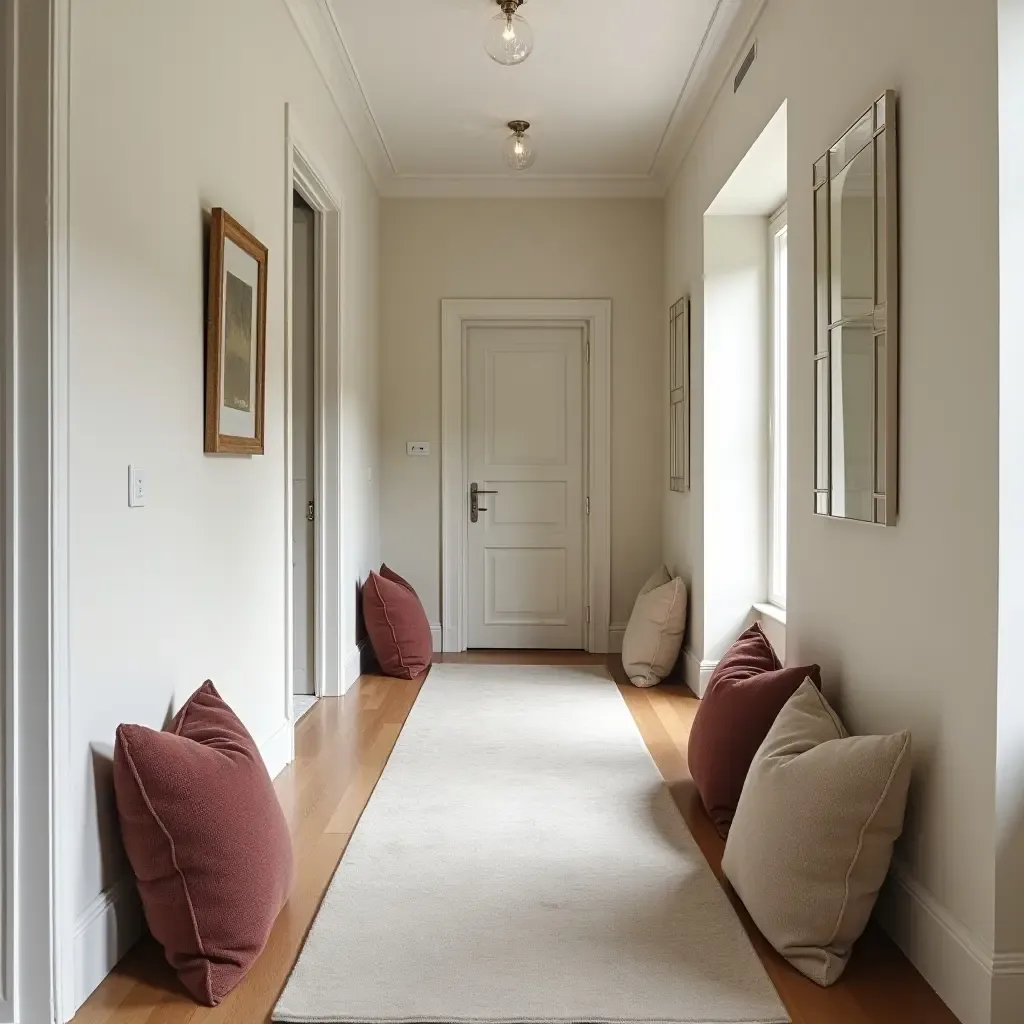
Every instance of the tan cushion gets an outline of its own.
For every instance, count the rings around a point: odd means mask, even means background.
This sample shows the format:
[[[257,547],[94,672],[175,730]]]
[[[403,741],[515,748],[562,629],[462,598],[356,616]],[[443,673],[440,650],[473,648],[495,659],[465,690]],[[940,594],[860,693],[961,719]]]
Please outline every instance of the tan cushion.
[[[853,946],[865,928],[890,865],[893,845],[902,830],[911,771],[911,738],[908,731],[889,736],[849,737],[838,717],[810,680],[806,680],[784,707],[753,761],[740,798],[723,857],[723,870],[764,936],[795,967],[822,987],[833,984],[843,974]]]
[[[623,663],[626,674],[634,684],[640,687],[652,687],[663,681],[672,671],[680,652],[686,620],[686,589],[682,579],[675,579],[648,592],[641,593],[636,602],[623,641]]]

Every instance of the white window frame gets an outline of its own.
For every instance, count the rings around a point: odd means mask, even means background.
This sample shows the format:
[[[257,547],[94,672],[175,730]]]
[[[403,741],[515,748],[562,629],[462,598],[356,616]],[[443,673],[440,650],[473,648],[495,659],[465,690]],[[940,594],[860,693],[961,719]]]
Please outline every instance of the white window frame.
[[[769,604],[784,610],[787,598],[788,424],[788,228],[787,208],[785,204],[769,219],[768,230],[769,262],[768,400],[769,420],[768,438],[767,599]]]

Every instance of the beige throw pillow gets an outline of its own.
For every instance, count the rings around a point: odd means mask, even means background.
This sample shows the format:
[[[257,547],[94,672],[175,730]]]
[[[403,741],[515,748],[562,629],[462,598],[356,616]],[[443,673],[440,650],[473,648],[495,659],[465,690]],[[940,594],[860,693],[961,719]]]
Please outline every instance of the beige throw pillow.
[[[891,862],[893,845],[902,830],[911,771],[911,740],[909,732],[888,736],[849,737],[840,720],[810,680],[806,680],[783,709],[756,756],[748,774],[729,835],[723,860],[724,872],[764,936],[797,969],[823,987],[833,984],[843,974],[854,944],[866,926]]]
[[[662,565],[655,571],[642,587],[639,593],[638,599],[647,594],[672,581],[673,578],[666,567]]]
[[[663,681],[673,669],[681,648],[686,618],[686,589],[682,580],[678,578],[642,591],[636,602],[623,641],[623,665],[627,675],[637,687],[652,687]],[[648,584],[656,584],[657,573]]]

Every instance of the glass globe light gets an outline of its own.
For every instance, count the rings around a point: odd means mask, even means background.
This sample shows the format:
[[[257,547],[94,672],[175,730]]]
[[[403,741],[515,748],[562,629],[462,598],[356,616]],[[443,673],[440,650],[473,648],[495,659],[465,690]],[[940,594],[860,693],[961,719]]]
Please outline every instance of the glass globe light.
[[[530,126],[529,122],[521,121],[512,121],[508,126],[514,133],[504,142],[503,151],[506,163],[515,171],[522,171],[532,166],[536,158],[531,139],[526,133]]]
[[[515,66],[528,58],[534,49],[534,33],[527,21],[517,13],[521,0],[499,0],[502,11],[489,22],[484,41],[485,48],[489,56],[498,63],[507,66]]]

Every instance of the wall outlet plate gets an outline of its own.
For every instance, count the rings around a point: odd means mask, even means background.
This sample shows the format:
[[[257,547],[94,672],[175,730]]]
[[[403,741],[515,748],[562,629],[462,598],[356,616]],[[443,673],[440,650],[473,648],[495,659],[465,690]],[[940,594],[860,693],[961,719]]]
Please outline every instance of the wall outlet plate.
[[[129,466],[129,507],[143,507],[147,504],[148,496],[148,477],[145,471],[133,466]]]
[[[411,457],[425,457],[430,455],[431,447],[430,442],[407,442],[407,455]]]

